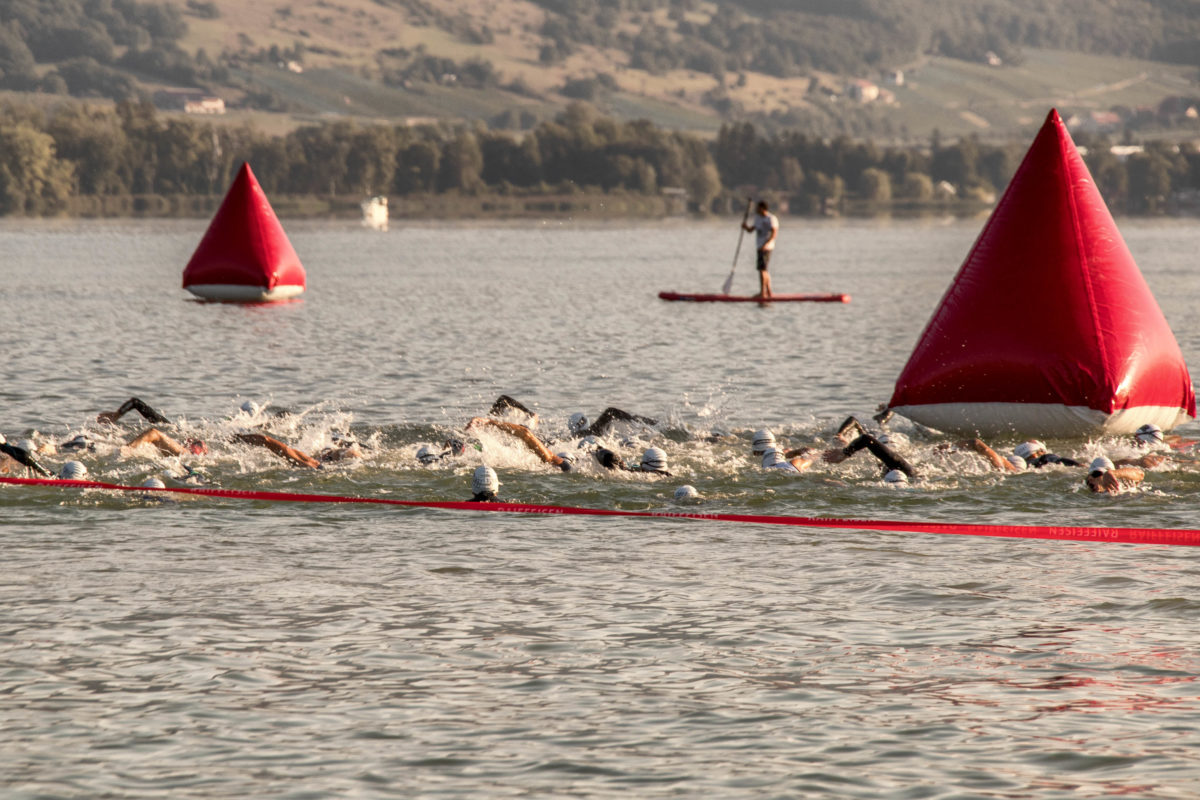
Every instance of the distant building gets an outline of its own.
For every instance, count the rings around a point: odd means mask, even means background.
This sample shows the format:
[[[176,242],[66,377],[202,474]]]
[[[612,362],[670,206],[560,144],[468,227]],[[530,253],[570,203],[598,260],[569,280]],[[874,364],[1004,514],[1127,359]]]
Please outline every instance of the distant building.
[[[887,71],[884,76],[884,80],[888,85],[899,86],[903,86],[905,83],[905,76],[903,71],[898,69]]]
[[[1067,128],[1073,132],[1083,132],[1091,134],[1106,134],[1115,132],[1121,129],[1123,122],[1122,116],[1114,111],[1095,111],[1084,114],[1071,114],[1066,121]]]
[[[161,109],[183,111],[190,114],[214,114],[218,115],[226,113],[225,103],[222,98],[205,94],[202,90],[194,89],[165,89],[155,93],[153,97],[154,104]]]
[[[863,79],[855,79],[848,83],[846,89],[846,93],[851,99],[861,103],[869,103],[878,99],[880,91],[878,86],[869,80]]]

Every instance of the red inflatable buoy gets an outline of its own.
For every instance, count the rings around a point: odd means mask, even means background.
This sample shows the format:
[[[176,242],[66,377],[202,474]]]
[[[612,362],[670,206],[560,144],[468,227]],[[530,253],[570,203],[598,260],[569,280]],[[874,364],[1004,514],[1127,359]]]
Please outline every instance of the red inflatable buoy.
[[[1132,432],[1147,422],[1169,429],[1196,415],[1192,382],[1178,344],[1057,112],[1053,109],[919,339],[896,384],[889,406],[897,413],[935,429],[960,433],[1023,433],[1050,437]]]
[[[240,302],[266,302],[287,300],[302,294],[307,284],[305,271],[263,191],[248,165],[244,163],[183,273],[183,288],[204,299]]]

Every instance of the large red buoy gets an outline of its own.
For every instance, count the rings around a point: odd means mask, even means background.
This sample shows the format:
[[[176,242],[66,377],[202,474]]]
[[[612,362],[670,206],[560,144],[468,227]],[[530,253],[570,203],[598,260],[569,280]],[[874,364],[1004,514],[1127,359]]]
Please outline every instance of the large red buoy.
[[[927,325],[897,381],[889,406],[896,412],[929,427],[950,432],[990,434],[1012,432],[1052,437],[1132,432],[1147,422],[1169,429],[1195,416],[1194,389],[1178,344],[1057,112],[1052,109],[1018,170]]]
[[[202,298],[222,301],[265,302],[286,300],[300,295],[307,285],[305,271],[263,191],[248,165],[244,163],[183,273],[183,288]]]

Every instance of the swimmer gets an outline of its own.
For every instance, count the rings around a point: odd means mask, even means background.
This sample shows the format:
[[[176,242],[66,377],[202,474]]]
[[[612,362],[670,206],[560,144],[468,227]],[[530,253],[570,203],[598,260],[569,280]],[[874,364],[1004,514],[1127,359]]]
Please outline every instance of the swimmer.
[[[1140,468],[1132,466],[1118,467],[1109,459],[1105,457],[1098,457],[1091,462],[1084,483],[1091,492],[1096,493],[1118,494],[1127,489],[1135,487],[1144,480],[1144,471]]]
[[[886,473],[897,469],[911,479],[916,477],[916,470],[905,460],[880,441],[872,433],[862,433],[844,447],[825,450],[822,457],[825,462],[831,464],[839,464],[851,457],[862,449],[867,449],[881,463]]]
[[[761,457],[767,450],[776,448],[777,443],[773,432],[766,428],[757,430],[754,434],[752,441],[752,454]]]
[[[1164,445],[1166,439],[1160,427],[1151,423],[1141,426],[1134,434],[1135,446],[1141,449],[1148,449]],[[1114,462],[1117,467],[1124,467],[1131,466],[1146,469],[1159,466],[1167,460],[1167,455],[1163,453],[1147,452],[1139,456],[1118,458]],[[1170,437],[1177,441],[1182,438],[1178,436]]]
[[[122,416],[132,410],[136,410],[148,421],[155,424],[171,424],[171,421],[159,412],[138,398],[134,397],[129,399],[114,412],[103,412],[96,417],[98,422],[109,424],[116,424]]]
[[[537,414],[515,399],[507,395],[501,394],[492,405],[488,413],[491,416],[503,416],[513,411],[518,412],[526,418],[530,426],[536,426],[539,418]]]
[[[189,438],[182,444],[156,428],[150,428],[135,437],[126,444],[123,449],[137,449],[144,446],[152,446],[162,454],[170,456],[178,456],[188,452],[194,455],[202,455],[208,452],[207,444],[201,440],[193,438]]]
[[[417,450],[416,457],[423,466],[430,466],[435,463],[453,457],[461,456],[465,450],[465,443],[461,440],[452,438],[445,441],[442,445],[443,450],[439,452],[428,445],[423,445]]]
[[[651,418],[636,415],[614,407],[607,407],[594,422],[590,422],[582,412],[576,412],[571,415],[568,421],[568,428],[572,436],[578,437],[587,436],[603,436],[617,422],[630,422],[651,426],[658,425],[657,421]]]
[[[682,485],[676,488],[673,496],[675,501],[682,504],[693,504],[701,502],[701,498],[697,490],[692,485]]]
[[[546,445],[526,426],[487,417],[476,417],[471,420],[466,427],[468,432],[482,428],[493,428],[509,434],[520,440],[526,448],[544,462],[556,466],[564,472],[570,471],[572,465],[560,456],[552,453]]]
[[[571,415],[568,421],[568,429],[573,437],[594,436],[603,436],[616,422],[630,422],[653,426],[658,424],[656,420],[631,413],[615,407],[605,408],[593,423],[583,413],[577,412]],[[490,416],[502,416],[514,411],[526,416],[529,427],[535,427],[539,419],[538,415],[523,404],[508,395],[501,395],[493,404],[488,412]]]
[[[1075,467],[1084,465],[1082,463],[1069,458],[1065,458],[1052,453],[1047,452],[1046,445],[1038,440],[1032,439],[1015,446],[1013,454],[1025,460],[1029,468],[1038,469],[1051,464]]]
[[[813,458],[801,455],[788,458],[786,454],[774,447],[769,447],[762,455],[762,465],[763,469],[781,470],[786,472],[798,474],[807,470],[813,463]]]
[[[0,434],[0,452],[7,458],[0,465],[0,472],[13,472],[23,469],[27,474],[31,471],[45,477],[52,477],[52,473],[38,462],[27,448],[8,443],[4,436]]]
[[[163,455],[180,456],[185,454],[202,455],[209,452],[207,444],[199,439],[189,438],[182,444],[155,428],[150,428],[126,444],[127,449],[135,449],[145,446],[152,446]],[[258,433],[241,433],[232,435],[230,440],[262,447],[295,464],[316,469],[321,467],[320,462],[304,452],[292,447],[273,437]]]
[[[277,439],[267,435],[258,433],[242,433],[233,435],[232,440],[262,447],[283,458],[297,465],[317,469],[321,468],[321,463],[306,453],[290,446]]]
[[[635,465],[630,465],[618,454],[608,448],[598,448],[593,454],[600,465],[611,471],[639,472],[663,476],[673,476],[667,469],[667,458],[665,452],[660,448],[652,447],[646,449],[639,464]]]
[[[497,495],[500,484],[497,474],[490,466],[480,466],[474,471],[472,479],[472,488],[473,496],[469,502],[501,502]]]
[[[61,468],[57,476],[59,480],[85,480],[88,472],[87,467],[81,462],[72,460],[64,463]]]
[[[1015,454],[1008,458],[1003,457],[979,438],[959,443],[960,449],[972,450],[985,457],[995,469],[1005,472],[1022,472],[1028,467],[1027,463],[1023,457]]]

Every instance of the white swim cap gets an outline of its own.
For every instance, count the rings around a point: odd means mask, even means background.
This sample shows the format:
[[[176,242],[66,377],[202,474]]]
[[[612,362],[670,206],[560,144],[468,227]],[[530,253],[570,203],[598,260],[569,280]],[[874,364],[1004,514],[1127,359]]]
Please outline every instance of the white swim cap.
[[[1022,471],[1027,469],[1028,465],[1025,459],[1018,455],[1014,454],[1007,457],[1007,461],[1019,470]]]
[[[881,432],[876,438],[879,443],[885,445],[892,445],[892,439],[889,433],[885,432]]]
[[[580,412],[574,412],[569,418],[568,423],[568,427],[571,433],[579,433],[589,427],[589,422],[586,416]]]
[[[583,437],[578,443],[576,447],[590,451],[600,448],[602,445],[601,441],[594,436],[588,435],[590,436]]]
[[[908,475],[904,472],[898,469],[892,469],[884,475],[884,482],[891,484],[907,484],[909,481]]]
[[[1030,440],[1017,445],[1013,450],[1014,454],[1019,456],[1027,460],[1036,453],[1046,451],[1046,446],[1040,440]]]
[[[4,444],[8,442],[7,441],[3,434],[0,434],[0,444]]]
[[[240,409],[247,414],[252,415],[257,415],[259,412],[261,407],[255,402],[251,400],[247,400],[241,404]]]
[[[491,467],[485,466],[479,466],[474,472],[472,480],[472,490],[474,494],[492,493],[493,494],[497,492],[500,485],[497,474]]]
[[[1089,474],[1097,472],[1105,472],[1116,468],[1111,460],[1106,457],[1101,456],[1094,459],[1089,466]]]
[[[36,452],[37,447],[32,439],[27,438],[20,440],[17,444],[18,447],[32,454]]]
[[[567,452],[560,452],[556,454],[556,456],[569,463],[573,464],[576,461],[575,456]]]
[[[58,477],[63,480],[83,480],[86,476],[88,471],[86,466],[81,462],[72,460],[64,463],[60,469]]]
[[[698,498],[699,494],[693,486],[689,485],[682,485],[675,490],[674,495],[674,499],[678,501],[693,500]]]
[[[156,477],[152,477],[145,480],[140,486],[144,488],[153,488],[162,489],[166,488],[165,483],[160,479]]]
[[[1140,442],[1147,444],[1161,443],[1164,439],[1162,430],[1157,424],[1149,423],[1138,428],[1135,434],[1136,439]]]
[[[416,457],[421,464],[426,465],[432,463],[437,460],[439,454],[435,453],[429,445],[423,445],[417,450]]]
[[[769,448],[774,446],[776,442],[774,434],[769,429],[761,429],[756,431],[753,438],[752,451],[755,454],[762,454]]]
[[[657,447],[650,447],[644,451],[641,462],[641,466],[645,469],[659,471],[666,470],[667,466],[667,457],[665,451]]]
[[[782,460],[782,455],[779,450],[773,447],[767,447],[762,454],[762,467],[767,468],[772,466]]]

